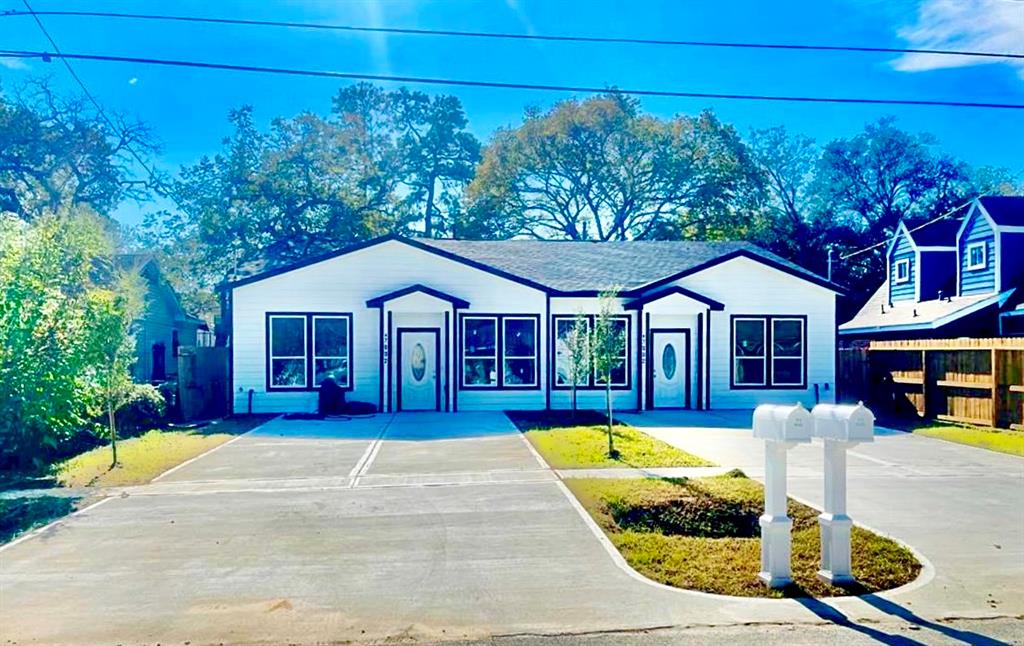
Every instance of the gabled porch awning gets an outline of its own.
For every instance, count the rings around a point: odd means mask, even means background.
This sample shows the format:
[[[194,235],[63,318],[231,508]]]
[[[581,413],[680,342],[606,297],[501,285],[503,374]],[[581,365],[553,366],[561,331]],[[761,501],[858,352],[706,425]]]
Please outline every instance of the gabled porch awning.
[[[374,297],[366,301],[366,307],[379,308],[388,302],[415,293],[422,293],[437,299],[451,303],[455,309],[465,309],[471,305],[468,301],[421,284],[414,284],[404,288]]]
[[[631,301],[624,305],[624,309],[629,310],[636,310],[647,304],[673,296],[681,296],[686,298],[703,304],[714,311],[723,311],[725,305],[708,297],[680,286],[673,286],[668,288],[647,294]]]

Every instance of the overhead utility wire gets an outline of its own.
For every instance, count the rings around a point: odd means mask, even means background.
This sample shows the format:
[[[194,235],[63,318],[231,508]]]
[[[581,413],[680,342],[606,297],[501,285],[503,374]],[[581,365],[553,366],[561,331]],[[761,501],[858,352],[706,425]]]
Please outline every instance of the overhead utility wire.
[[[963,208],[971,204],[974,200],[970,200],[953,208],[938,216],[922,224],[907,230],[911,233],[915,232],[936,222],[950,217]],[[839,256],[839,260],[845,260],[850,258],[872,250],[876,248],[890,244],[892,241],[886,240],[844,255]]]
[[[28,0],[22,0],[28,11],[22,13],[27,13],[32,16],[44,36],[53,48],[56,53],[55,57],[59,57],[70,74],[86,96],[96,109],[99,115],[115,134],[122,134],[121,130],[106,113],[102,106],[88,88],[71,64],[68,57],[63,54],[53,38],[43,24],[37,13],[32,10]],[[154,186],[160,183],[155,173],[141,156],[129,145],[124,146],[136,161],[146,172]]]
[[[0,57],[21,58],[35,58],[60,57],[66,59],[129,63],[284,75],[449,86],[587,93],[593,94],[614,93],[627,95],[711,99],[819,103],[930,106],[995,109],[1024,109],[1024,104],[961,101],[808,96],[719,93],[589,86],[522,83],[357,73],[194,61],[142,57],[58,52],[54,55],[47,52],[0,49]]]
[[[873,53],[918,54],[1015,59],[1024,59],[1024,53],[887,47],[745,42],[651,39],[640,38],[533,34],[405,28],[377,27],[288,21],[270,21],[250,19],[87,11],[40,11],[32,14],[72,17],[88,17],[255,26],[297,28],[301,29],[393,34],[543,41],[668,46],[762,49],[810,51],[827,51]],[[0,14],[0,17],[26,15],[25,11],[11,11]]]

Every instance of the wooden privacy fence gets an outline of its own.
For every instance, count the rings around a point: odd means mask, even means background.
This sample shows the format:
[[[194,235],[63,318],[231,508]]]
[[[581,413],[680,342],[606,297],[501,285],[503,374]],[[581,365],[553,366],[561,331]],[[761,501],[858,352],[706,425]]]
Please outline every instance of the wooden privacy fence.
[[[1024,338],[996,338],[992,339],[956,339],[873,341],[866,347],[840,349],[837,382],[839,397],[845,401],[862,400],[884,413],[893,415],[910,414],[926,418],[1024,430]]]
[[[227,374],[228,355],[226,347],[205,347],[183,346],[179,348],[178,365],[178,386],[180,407],[182,416],[186,421],[218,417],[227,414],[230,409],[228,405],[230,395]]]

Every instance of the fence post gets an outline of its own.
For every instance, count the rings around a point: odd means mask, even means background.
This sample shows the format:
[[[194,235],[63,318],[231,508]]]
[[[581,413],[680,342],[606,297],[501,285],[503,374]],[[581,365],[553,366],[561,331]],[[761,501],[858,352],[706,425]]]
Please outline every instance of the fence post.
[[[992,380],[991,403],[991,420],[993,428],[998,428],[1000,420],[1000,413],[1002,409],[1002,402],[1001,381],[1002,373],[1001,366],[1002,352],[993,347],[991,351],[991,376]]]

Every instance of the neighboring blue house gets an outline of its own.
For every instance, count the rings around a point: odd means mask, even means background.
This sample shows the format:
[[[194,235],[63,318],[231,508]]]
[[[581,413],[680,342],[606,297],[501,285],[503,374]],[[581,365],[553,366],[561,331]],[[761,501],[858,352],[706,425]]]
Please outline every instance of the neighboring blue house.
[[[1024,300],[1024,196],[985,196],[973,201],[963,219],[944,219],[914,230],[901,222],[887,250],[887,279],[854,317],[839,327],[839,335],[846,340],[867,339],[982,337],[1024,334],[1024,309],[1013,309]]]

